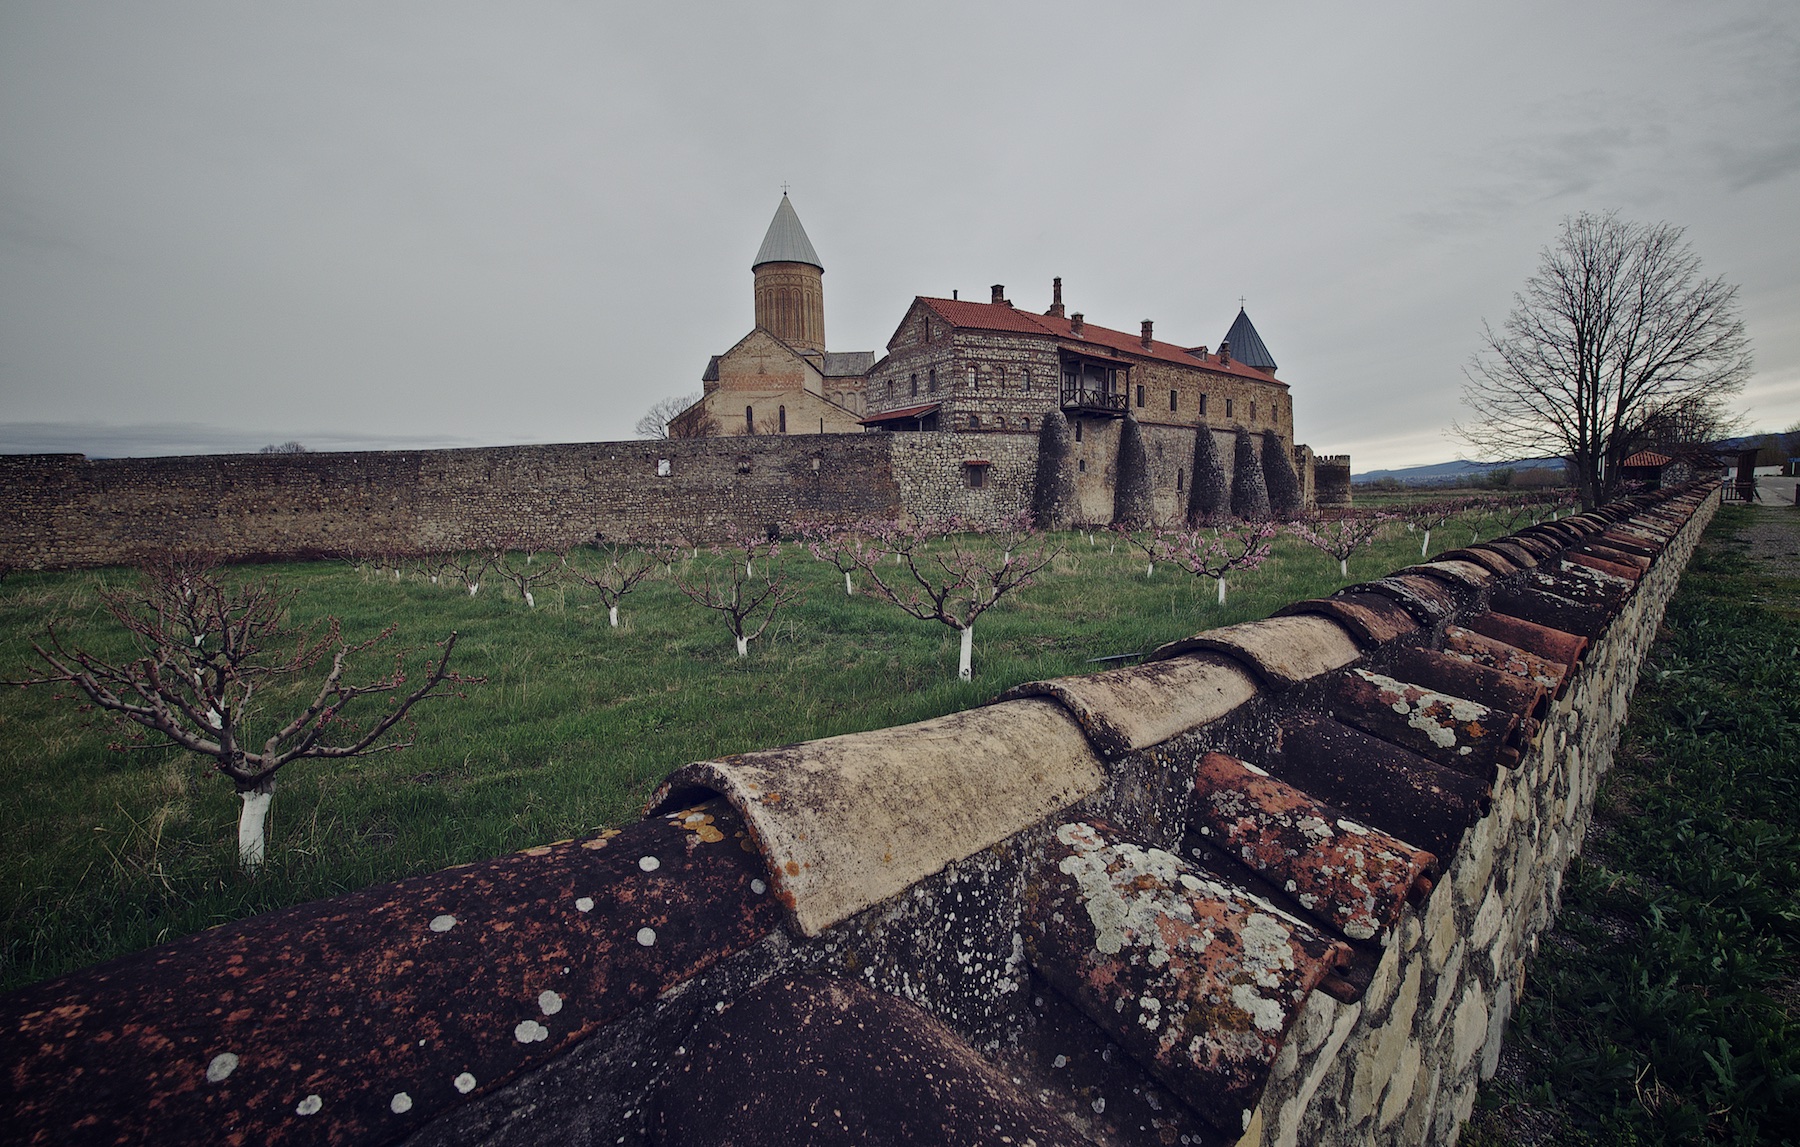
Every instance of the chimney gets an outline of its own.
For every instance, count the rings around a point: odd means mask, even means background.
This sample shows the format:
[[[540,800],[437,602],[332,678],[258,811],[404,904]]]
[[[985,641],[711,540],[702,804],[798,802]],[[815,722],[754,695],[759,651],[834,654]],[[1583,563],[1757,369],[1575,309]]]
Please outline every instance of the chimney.
[[[1070,316],[1071,330],[1076,337],[1083,337],[1084,323],[1084,314],[1077,312]]]
[[[1062,297],[1062,280],[1060,276],[1053,278],[1053,302],[1045,314],[1051,317],[1063,318],[1065,313]]]
[[[1000,284],[996,284],[991,287],[992,294],[991,299],[991,303],[995,305],[1001,305],[1005,303],[1004,292],[1004,286]]]
[[[1142,321],[1141,328],[1141,344],[1146,349],[1151,349],[1153,341],[1153,321],[1147,319]]]
[[[1218,357],[1221,365],[1228,365],[1230,362],[1230,345],[1228,340],[1224,340],[1220,343]]]

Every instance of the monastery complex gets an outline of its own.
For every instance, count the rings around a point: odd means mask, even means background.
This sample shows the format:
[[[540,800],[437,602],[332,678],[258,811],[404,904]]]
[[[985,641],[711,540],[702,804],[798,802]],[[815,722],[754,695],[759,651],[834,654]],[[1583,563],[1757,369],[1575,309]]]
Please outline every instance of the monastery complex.
[[[1136,420],[1151,445],[1154,484],[1172,507],[1184,489],[1194,433],[1204,425],[1217,436],[1220,456],[1231,458],[1234,431],[1271,432],[1291,449],[1305,491],[1316,495],[1319,463],[1308,448],[1294,445],[1292,401],[1287,384],[1276,377],[1276,362],[1243,309],[1216,348],[1159,341],[1149,319],[1134,334],[1101,326],[1065,309],[1060,278],[1052,282],[1049,305],[1042,313],[1016,306],[996,284],[987,302],[915,296],[879,359],[874,352],[828,350],[824,315],[823,264],[785,193],[753,262],[755,328],[733,347],[707,362],[701,400],[671,421],[672,437],[909,432],[1037,434],[1046,417],[1066,417],[1075,443],[1096,448],[1077,460],[1077,485],[1097,485],[1112,468],[1106,445],[1117,438],[1120,419]],[[1348,458],[1333,459],[1327,501],[1347,500]],[[1091,490],[1084,501],[1102,502],[1105,491]]]

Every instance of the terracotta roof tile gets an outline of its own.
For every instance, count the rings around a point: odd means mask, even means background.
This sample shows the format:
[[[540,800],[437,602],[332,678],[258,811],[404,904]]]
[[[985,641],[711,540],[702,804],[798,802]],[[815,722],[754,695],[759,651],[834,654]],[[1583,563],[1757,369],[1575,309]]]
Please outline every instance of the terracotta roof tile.
[[[1153,339],[1150,348],[1144,348],[1140,336],[1084,322],[1082,333],[1076,336],[1070,319],[1038,314],[1001,304],[922,297],[918,299],[947,323],[958,328],[1042,335],[1060,340],[1072,349],[1094,348],[1136,358],[1148,358],[1264,382],[1276,382],[1272,375],[1235,360],[1223,364],[1215,353],[1202,357],[1195,351]]]

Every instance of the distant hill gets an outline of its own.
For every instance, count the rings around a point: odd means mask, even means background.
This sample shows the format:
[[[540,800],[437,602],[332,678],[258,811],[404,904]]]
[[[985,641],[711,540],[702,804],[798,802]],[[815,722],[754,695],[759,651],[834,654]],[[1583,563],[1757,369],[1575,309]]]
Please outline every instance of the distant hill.
[[[1561,469],[1562,461],[1553,457],[1501,462],[1476,462],[1461,460],[1398,469],[1374,470],[1352,475],[1352,483],[1356,485],[1370,484],[1390,477],[1408,486],[1453,485],[1481,477],[1495,470],[1511,468],[1514,472],[1540,468]]]

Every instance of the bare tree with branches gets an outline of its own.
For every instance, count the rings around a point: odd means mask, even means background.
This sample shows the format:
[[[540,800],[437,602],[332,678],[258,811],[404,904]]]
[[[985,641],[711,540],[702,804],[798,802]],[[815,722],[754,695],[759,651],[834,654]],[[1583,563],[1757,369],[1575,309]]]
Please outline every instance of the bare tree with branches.
[[[996,561],[993,541],[975,538],[972,526],[954,517],[912,524],[874,523],[864,526],[859,533],[874,542],[862,548],[858,563],[871,583],[870,593],[919,620],[937,621],[960,634],[959,679],[972,680],[972,633],[976,619],[1009,593],[1031,584],[1035,575],[1061,551],[1040,534],[1029,547],[1016,549],[1010,540],[1002,540],[1000,560]],[[883,574],[882,561],[891,554],[899,568]]]
[[[563,566],[570,577],[594,590],[608,609],[609,623],[612,628],[619,628],[619,603],[628,595],[652,572],[655,564],[649,551],[639,545],[596,539],[595,550],[598,560],[594,568],[572,560],[568,551],[562,555]]]
[[[1499,332],[1483,324],[1483,347],[1465,370],[1464,400],[1474,418],[1456,431],[1483,456],[1499,459],[1554,454],[1569,460],[1584,509],[1615,496],[1622,480],[1622,463],[1675,415],[1691,420],[1697,412],[1721,412],[1723,401],[1742,389],[1752,369],[1749,343],[1737,304],[1737,290],[1718,277],[1702,277],[1700,261],[1678,226],[1625,222],[1613,214],[1584,213],[1565,220],[1556,244],[1542,252],[1539,268],[1515,297],[1513,309]]]
[[[780,566],[781,543],[758,536],[744,538],[731,546],[712,546],[713,555],[727,560],[706,565],[691,565],[673,574],[677,590],[694,602],[721,615],[734,637],[739,658],[747,657],[749,642],[760,637],[771,626],[782,607],[798,599],[802,588]],[[759,579],[754,568],[759,558],[763,568]]]
[[[369,640],[351,643],[332,616],[299,628],[287,620],[297,591],[281,589],[272,575],[229,585],[201,561],[172,557],[144,569],[137,588],[101,590],[103,607],[130,635],[138,654],[129,661],[112,661],[67,643],[51,624],[46,643],[32,647],[51,672],[19,684],[72,683],[98,708],[178,746],[211,759],[215,769],[232,781],[242,802],[238,830],[239,860],[246,871],[260,867],[266,856],[266,826],[278,771],[297,759],[335,760],[410,746],[411,736],[389,736],[416,704],[429,698],[460,695],[464,686],[481,681],[448,669],[458,634],[451,632],[417,684],[410,684],[405,652],[397,653],[390,673],[357,684],[347,679],[354,659],[388,640],[396,631],[391,625]],[[265,693],[280,694],[279,683],[311,672],[322,660],[328,663],[321,680],[285,719],[264,713]],[[376,697],[389,698],[388,706],[365,717]]]
[[[678,416],[701,400],[702,395],[692,394],[683,396],[673,396],[657,400],[635,424],[635,432],[640,438],[665,439],[684,436],[672,424]]]

